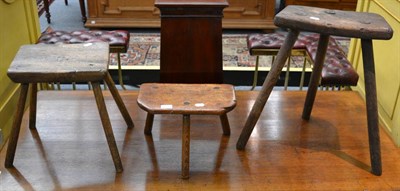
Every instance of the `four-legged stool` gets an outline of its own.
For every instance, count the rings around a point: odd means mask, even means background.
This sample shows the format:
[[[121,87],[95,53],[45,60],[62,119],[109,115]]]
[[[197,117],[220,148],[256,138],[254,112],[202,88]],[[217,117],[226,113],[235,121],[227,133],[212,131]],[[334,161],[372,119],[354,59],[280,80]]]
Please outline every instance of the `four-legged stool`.
[[[108,72],[109,52],[109,43],[100,42],[98,43],[66,44],[59,44],[52,46],[39,44],[35,45],[26,45],[21,47],[10,66],[7,73],[10,79],[17,83],[21,83],[21,90],[16,113],[6,155],[5,167],[12,167],[13,163],[26,100],[29,86],[31,83],[32,91],[30,106],[29,127],[35,130],[36,116],[37,92],[37,83],[74,82],[91,82],[105,134],[115,167],[117,172],[121,172],[123,169],[106,107],[100,86],[100,82],[105,81],[108,86],[113,97],[128,127],[133,127],[133,122]]]
[[[244,149],[246,144],[272,90],[277,81],[278,77],[291,50],[296,41],[300,31],[306,31],[319,33],[320,37],[312,74],[308,89],[302,116],[303,119],[309,120],[321,75],[322,68],[324,61],[330,35],[334,35],[357,38],[361,38],[363,58],[365,84],[368,127],[372,173],[376,175],[381,175],[382,171],[381,167],[380,144],[378,124],[378,119],[376,89],[373,52],[372,39],[382,39],[387,40],[392,37],[393,31],[384,18],[376,14],[347,11],[331,10],[327,9],[302,6],[288,6],[275,16],[275,25],[289,29],[289,32],[283,45],[280,49],[276,59],[271,69],[253,106],[237,143],[237,149]]]
[[[183,115],[182,140],[182,178],[189,178],[189,167],[190,135],[190,115],[219,115],[221,120],[224,135],[229,135],[230,131],[229,122],[226,113],[232,110],[236,105],[236,100],[234,90],[232,85],[222,84],[170,84],[148,83],[141,85],[137,101],[139,106],[143,109],[148,112],[145,127],[145,134],[151,134],[153,119],[155,114],[179,114]]]

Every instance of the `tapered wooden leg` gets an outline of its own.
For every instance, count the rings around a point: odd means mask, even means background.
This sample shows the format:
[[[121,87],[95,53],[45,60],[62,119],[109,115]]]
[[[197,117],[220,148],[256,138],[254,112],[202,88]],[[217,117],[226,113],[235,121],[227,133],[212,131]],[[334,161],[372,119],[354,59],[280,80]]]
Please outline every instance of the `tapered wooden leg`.
[[[189,177],[189,172],[190,154],[190,115],[183,115],[183,119],[182,138],[182,171],[182,175],[181,175],[183,179],[188,179]]]
[[[372,40],[368,39],[362,39],[361,41],[362,49],[363,61],[365,84],[365,92],[366,100],[368,132],[369,138],[370,156],[372,173],[379,176],[382,174],[382,169],[380,148],[379,125],[378,113],[377,104],[377,95],[376,88],[375,73],[373,51],[373,47]]]
[[[20,95],[14,120],[12,127],[8,145],[7,154],[6,152],[5,167],[8,168],[13,167],[13,163],[16,149],[20,130],[21,125],[26,101],[29,85],[30,84],[21,84],[21,88]]]
[[[92,82],[93,89],[101,120],[106,137],[115,167],[117,172],[121,172],[124,170],[123,169],[117,146],[115,140],[112,129],[110,120],[108,114],[104,99],[99,82]]]
[[[309,84],[306,98],[305,103],[303,109],[302,118],[306,120],[309,120],[316,95],[320,81],[321,75],[322,70],[325,58],[325,56],[329,41],[329,35],[322,35],[321,33],[319,41],[317,52],[313,68],[313,70]]]
[[[144,130],[144,134],[149,135],[153,134],[152,133],[152,129],[154,117],[154,114],[148,113],[147,114],[146,121]]]
[[[287,37],[286,37],[285,41],[279,51],[270,71],[267,76],[253,106],[251,111],[247,119],[244,127],[237,142],[236,147],[238,149],[244,149],[251,134],[267,101],[272,90],[278,79],[281,72],[294,44],[296,41],[300,31],[290,30]]]
[[[82,18],[82,22],[85,23],[86,23],[87,20],[86,13],[85,3],[84,0],[79,0],[81,14]]]
[[[36,83],[32,83],[31,86],[31,95],[29,111],[29,128],[31,129],[35,129],[36,127],[36,122],[37,104],[37,85]]]
[[[134,127],[134,124],[124,103],[109,73],[108,72],[105,78],[105,82],[106,82],[113,97],[124,119],[129,129]]]
[[[221,126],[222,124],[223,134],[226,135],[230,135],[230,131],[231,133],[230,128],[229,121],[226,113],[221,115],[220,114]]]
[[[253,79],[253,82],[251,90],[255,90],[254,89],[257,85],[258,77],[258,73],[259,61],[259,57],[257,54],[255,68]]]
[[[45,16],[47,20],[48,24],[52,23],[51,22],[51,16],[49,8],[50,5],[48,0],[44,0],[43,2],[45,11]]]
[[[120,54],[118,51],[117,55],[118,65],[118,75],[119,83],[122,89],[125,90],[126,90],[126,89],[123,82],[122,68],[121,63]]]

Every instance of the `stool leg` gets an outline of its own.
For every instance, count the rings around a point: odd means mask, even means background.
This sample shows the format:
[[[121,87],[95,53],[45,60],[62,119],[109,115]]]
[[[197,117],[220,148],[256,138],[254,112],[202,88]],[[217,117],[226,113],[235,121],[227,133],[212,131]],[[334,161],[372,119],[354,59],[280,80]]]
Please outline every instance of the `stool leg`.
[[[189,177],[189,171],[190,153],[190,115],[183,115],[183,119],[182,138],[182,175],[181,175],[183,179],[188,179]]]
[[[81,14],[82,16],[82,22],[85,23],[86,23],[87,20],[86,13],[85,3],[84,0],[79,0]]]
[[[36,123],[37,99],[37,85],[36,83],[32,83],[31,86],[31,97],[29,111],[29,128],[32,129],[36,129]]]
[[[126,89],[123,82],[122,68],[121,63],[120,54],[118,51],[117,55],[118,63],[118,71],[119,83],[123,90],[127,90]]]
[[[107,72],[105,79],[105,81],[120,111],[129,129],[134,127],[134,124],[124,103],[112,79],[110,74]]]
[[[316,95],[318,89],[318,85],[320,81],[322,69],[323,67],[325,56],[329,41],[329,35],[321,35],[318,44],[317,52],[313,68],[313,70],[309,84],[305,102],[303,109],[302,118],[305,120],[309,120]]]
[[[230,127],[228,118],[226,113],[221,115],[220,114],[220,118],[223,130],[223,134],[226,135],[230,135]]]
[[[254,90],[255,86],[256,87],[258,79],[258,74],[259,60],[259,56],[256,56],[256,61],[254,74],[253,78],[253,82],[251,90]]]
[[[45,0],[43,1],[44,5],[44,8],[46,13],[45,16],[47,20],[48,24],[52,23],[51,22],[51,18],[50,20],[51,16],[49,9],[49,0]]]
[[[30,84],[21,84],[20,96],[19,99],[15,116],[14,121],[12,127],[7,150],[5,162],[5,167],[8,168],[12,167],[13,165],[14,158],[18,140],[21,125],[26,101],[29,85]]]
[[[152,129],[154,117],[154,114],[148,113],[147,114],[146,121],[144,130],[144,134],[149,135],[153,134],[152,133]]]
[[[382,169],[380,148],[379,125],[378,113],[377,104],[377,95],[376,88],[375,73],[373,51],[373,45],[371,39],[362,39],[361,41],[362,49],[363,61],[365,84],[366,106],[367,110],[368,132],[369,137],[370,157],[371,163],[372,173],[378,176],[382,174]]]
[[[251,134],[268,99],[271,92],[279,77],[281,71],[284,65],[299,34],[299,31],[294,30],[290,30],[282,46],[279,51],[277,56],[272,66],[271,70],[268,74],[258,95],[250,113],[246,121],[245,125],[237,142],[236,148],[240,150],[244,149]]]
[[[93,89],[101,120],[106,137],[115,167],[117,172],[121,172],[124,170],[123,169],[117,146],[115,140],[112,129],[111,124],[106,107],[99,82],[92,82]]]

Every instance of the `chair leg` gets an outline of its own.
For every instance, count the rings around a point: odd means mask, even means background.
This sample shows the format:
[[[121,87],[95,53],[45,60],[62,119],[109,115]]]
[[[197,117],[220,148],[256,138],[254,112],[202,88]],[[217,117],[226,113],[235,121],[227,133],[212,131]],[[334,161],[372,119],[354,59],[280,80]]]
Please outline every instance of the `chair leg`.
[[[115,140],[111,124],[107,110],[101,88],[99,82],[93,82],[92,84],[95,97],[101,119],[101,120],[106,137],[108,144],[112,157],[117,172],[122,172],[123,170],[122,163],[119,155],[117,146]]]
[[[37,104],[37,85],[36,83],[32,83],[31,86],[31,97],[29,111],[29,128],[32,129],[36,129],[36,122]]]
[[[82,22],[85,23],[86,23],[87,19],[86,15],[86,11],[85,4],[84,0],[79,0],[81,14],[82,16]]]
[[[255,90],[253,89],[257,86],[258,76],[258,72],[259,60],[259,56],[256,56],[256,61],[254,74],[253,78],[253,82],[251,90]]]
[[[25,105],[26,100],[28,92],[29,84],[21,84],[21,88],[20,95],[14,120],[12,127],[8,145],[7,154],[6,152],[5,167],[8,168],[13,167],[13,163],[19,135],[20,130],[24,111]]]
[[[119,83],[123,90],[127,90],[126,89],[123,82],[122,68],[121,63],[120,54],[118,51],[117,55],[118,59],[117,57],[118,63],[118,71]]]
[[[69,6],[68,5],[68,0],[65,0],[65,5]]]
[[[48,0],[44,0],[43,3],[44,3],[45,15],[46,18],[49,25],[51,22],[51,18],[50,20],[51,16],[49,9],[49,2]]]
[[[220,114],[221,126],[222,124],[223,134],[226,135],[230,135],[231,132],[230,129],[229,121],[226,113],[221,115]]]
[[[146,121],[144,130],[144,134],[149,135],[153,134],[152,133],[152,129],[154,118],[154,114],[148,113],[147,114]]]
[[[190,115],[183,115],[183,119],[182,138],[182,158],[181,165],[182,171],[181,173],[182,179],[187,179],[189,178],[190,156]]]
[[[113,81],[110,74],[107,72],[106,76],[104,81],[105,81],[116,103],[126,123],[129,129],[134,127],[134,124],[124,103]]]
[[[294,30],[290,30],[282,46],[279,51],[277,56],[272,66],[271,70],[268,74],[259,93],[257,98],[247,119],[236,145],[236,149],[243,150],[257,122],[273,88],[276,83],[293,46],[296,41],[299,34],[299,31]]]
[[[373,45],[371,39],[362,39],[361,41],[362,49],[363,61],[365,84],[365,92],[366,100],[368,128],[369,142],[370,151],[371,169],[373,174],[380,176],[382,173],[382,169],[380,148],[379,125],[378,111],[377,106],[377,95],[376,88],[375,73],[373,51]]]
[[[287,90],[289,81],[290,71],[291,55],[291,53],[288,57],[287,62],[287,69],[285,74],[284,89],[285,90]]]
[[[306,98],[303,109],[302,118],[305,120],[309,120],[316,95],[320,81],[322,69],[323,67],[325,56],[329,41],[329,35],[322,35],[321,33],[318,45],[317,52],[310,81],[309,84],[307,93]]]

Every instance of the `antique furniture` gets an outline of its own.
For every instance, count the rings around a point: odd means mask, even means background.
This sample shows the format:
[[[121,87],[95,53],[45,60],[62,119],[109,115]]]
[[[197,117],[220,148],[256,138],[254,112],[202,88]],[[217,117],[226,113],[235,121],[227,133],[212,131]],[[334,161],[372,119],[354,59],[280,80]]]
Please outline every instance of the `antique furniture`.
[[[354,11],[356,8],[357,4],[357,0],[285,0],[285,4],[288,5],[299,5],[317,7],[330,9],[341,10],[345,10]]]
[[[44,5],[44,8],[46,13],[45,15],[48,23],[50,24],[51,22],[51,17],[50,10],[49,5],[50,7],[49,1],[51,0],[42,0]],[[82,17],[82,22],[85,23],[87,19],[86,14],[86,9],[84,0],[79,0],[80,9]],[[68,0],[65,0],[65,5],[68,5]]]
[[[328,45],[330,35],[344,36],[361,39],[362,45],[366,98],[367,116],[372,174],[381,175],[382,171],[380,149],[380,141],[379,134],[375,75],[372,39],[382,39],[387,40],[392,38],[393,31],[384,18],[377,14],[348,11],[332,10],[320,8],[315,8],[303,6],[288,6],[275,16],[275,24],[280,27],[288,28],[289,32],[284,43],[280,49],[272,68],[265,81],[257,99],[254,104],[239,138],[237,142],[237,149],[244,149],[245,146],[270,94],[280,72],[292,48],[296,41],[300,31],[307,31],[321,34],[319,41],[315,59],[313,71],[309,85],[303,111],[302,118],[305,120],[309,120],[313,104],[315,99]]]
[[[330,37],[325,59],[322,70],[320,85],[325,86],[333,85],[334,86],[356,86],[359,76],[347,59],[345,54],[339,46],[334,38]],[[269,33],[267,34],[252,34],[248,36],[247,41],[248,47],[250,54],[257,56],[256,59],[255,71],[252,89],[256,86],[259,61],[259,56],[264,55],[276,55],[279,49],[282,45],[284,41],[286,33]],[[319,38],[319,34],[311,33],[301,33],[295,43],[291,52],[291,55],[297,55],[304,56],[305,60],[303,61],[309,61],[313,65],[314,65],[318,42]],[[304,78],[305,67],[303,64],[302,77],[300,84],[301,89]],[[289,72],[290,64],[287,64],[286,75]],[[288,79],[285,79],[285,90],[287,87],[287,83]]]
[[[194,0],[190,1],[166,0],[156,0],[155,6],[159,8],[161,13],[161,38],[160,61],[160,82],[165,83],[222,83],[223,78],[222,51],[222,25],[221,21],[223,16],[222,10],[229,5],[226,0]]]
[[[110,53],[117,53],[118,74],[120,87],[125,90],[126,89],[123,82],[122,68],[121,67],[120,53],[126,53],[128,49],[130,36],[129,32],[125,30],[114,30],[112,31],[94,30],[89,31],[85,30],[79,31],[73,31],[69,32],[65,31],[53,31],[44,33],[39,37],[38,44],[56,44],[60,43],[69,44],[81,43],[90,42],[105,42],[109,43]]]
[[[190,115],[219,115],[221,120],[222,127],[224,135],[229,135],[230,131],[229,122],[226,113],[232,110],[236,105],[235,93],[232,85],[222,84],[175,84],[147,83],[141,85],[137,102],[139,106],[147,112],[148,112],[146,122],[144,134],[151,135],[154,114],[178,114],[183,115],[182,140],[182,178],[189,178],[189,168],[190,136]]]
[[[67,44],[47,45],[43,44],[25,45],[21,47],[10,66],[7,73],[10,79],[15,82],[21,84],[21,90],[11,134],[6,155],[5,167],[12,167],[25,106],[29,85],[32,87],[29,111],[29,128],[36,129],[37,88],[37,83],[70,82],[91,82],[101,120],[113,161],[117,172],[121,172],[123,169],[118,150],[114,137],[109,117],[100,86],[100,82],[104,80],[107,84],[114,99],[128,127],[132,128],[134,124],[108,72],[109,48],[108,43],[100,42],[95,43]]]
[[[133,1],[115,0],[92,0],[87,1],[88,13],[88,19],[85,26],[91,28],[118,27],[118,28],[125,27],[138,27],[142,28],[155,27],[160,27],[160,13],[158,9],[154,7],[154,0],[137,0]],[[273,24],[273,18],[275,14],[275,0],[259,0],[255,1],[251,0],[230,0],[228,8],[224,9],[223,28],[257,29],[272,29],[276,27]],[[184,1],[175,1],[179,3]]]

